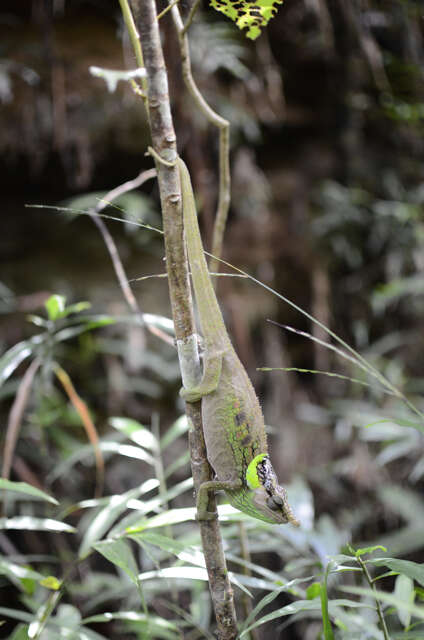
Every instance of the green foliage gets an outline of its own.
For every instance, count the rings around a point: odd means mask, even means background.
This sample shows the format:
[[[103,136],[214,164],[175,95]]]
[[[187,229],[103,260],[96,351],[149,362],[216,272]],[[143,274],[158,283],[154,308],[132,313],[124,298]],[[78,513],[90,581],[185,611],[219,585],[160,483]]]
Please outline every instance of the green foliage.
[[[261,34],[261,29],[267,25],[270,19],[274,16],[278,9],[277,5],[282,4],[282,0],[258,0],[255,2],[249,2],[249,0],[240,0],[238,3],[233,0],[210,0],[213,8],[222,13],[233,21],[242,30],[247,28],[246,37],[254,40]]]

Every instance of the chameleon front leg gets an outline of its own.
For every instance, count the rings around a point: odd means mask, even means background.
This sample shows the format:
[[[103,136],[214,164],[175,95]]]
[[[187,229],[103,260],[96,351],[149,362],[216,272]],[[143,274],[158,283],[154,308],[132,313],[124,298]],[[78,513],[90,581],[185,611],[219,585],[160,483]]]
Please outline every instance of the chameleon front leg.
[[[187,402],[191,402],[191,403],[199,401],[202,397],[211,393],[217,389],[221,375],[223,352],[215,352],[212,354],[206,355],[204,361],[202,378],[199,384],[190,388],[182,388],[180,392],[181,397]]]
[[[232,491],[241,489],[242,484],[241,480],[238,479],[233,481],[223,481],[215,480],[203,482],[198,489],[196,505],[197,511],[197,520],[211,520],[217,518],[216,512],[211,512],[207,510],[209,496],[209,492],[213,491],[224,490]]]

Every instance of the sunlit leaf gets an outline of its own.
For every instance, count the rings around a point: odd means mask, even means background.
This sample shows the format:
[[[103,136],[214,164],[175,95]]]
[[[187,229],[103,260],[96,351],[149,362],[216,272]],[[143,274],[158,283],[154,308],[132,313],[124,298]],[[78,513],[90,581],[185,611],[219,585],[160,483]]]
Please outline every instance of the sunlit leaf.
[[[247,29],[246,36],[254,41],[260,35],[261,29],[267,25],[269,21],[276,13],[278,8],[277,5],[282,4],[282,0],[257,0],[253,3],[247,0],[243,0],[236,2],[233,0],[210,0],[212,7],[222,13],[235,22],[240,29]]]
[[[196,515],[196,509],[193,507],[188,508],[172,509],[151,518],[142,520],[139,524],[136,524],[126,530],[128,534],[137,533],[146,529],[161,527],[176,524],[190,520],[194,520]]]
[[[181,638],[181,634],[176,625],[170,621],[155,615],[147,615],[138,611],[121,611],[119,612],[107,612],[91,616],[83,620],[84,624],[101,623],[106,623],[115,620],[119,620],[130,623],[142,624],[142,629],[146,627],[151,637],[158,638],[165,638],[171,640],[175,638]]]
[[[65,308],[66,304],[66,297],[62,295],[55,294],[50,296],[45,303],[45,305],[49,319],[53,322],[60,318]]]
[[[9,518],[0,518],[0,529],[36,530],[41,531],[62,532],[75,533],[76,529],[68,524],[55,520],[46,518],[44,519],[31,516],[16,516]]]
[[[125,434],[130,439],[137,444],[145,448],[152,450],[157,450],[157,442],[152,432],[143,426],[138,422],[136,420],[124,417],[113,417],[108,420],[112,427]]]
[[[82,302],[75,303],[65,307],[65,308],[61,313],[60,317],[66,317],[72,314],[76,314],[91,308],[91,303],[87,301],[80,301]]]
[[[37,335],[28,340],[21,341],[9,349],[0,359],[0,386],[4,383],[21,363],[34,352],[35,347],[43,342],[44,337],[40,335]]]
[[[360,556],[372,553],[377,550],[381,550],[384,552],[388,551],[387,550],[384,546],[380,545],[376,545],[372,546],[363,548],[360,548],[355,551],[355,555],[356,557],[360,557]]]
[[[11,481],[0,477],[0,489],[22,493],[26,494],[30,496],[35,499],[45,500],[53,504],[58,505],[59,504],[56,499],[50,496],[39,489],[38,488],[24,482],[17,482]]]
[[[48,576],[40,580],[40,585],[48,589],[56,591],[60,589],[62,582],[54,576]]]

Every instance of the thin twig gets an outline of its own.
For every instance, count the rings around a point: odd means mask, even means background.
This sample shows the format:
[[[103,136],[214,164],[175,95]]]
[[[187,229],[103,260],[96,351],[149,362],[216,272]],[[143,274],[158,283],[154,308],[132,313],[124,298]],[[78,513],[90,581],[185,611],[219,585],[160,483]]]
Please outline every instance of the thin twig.
[[[149,170],[141,172],[135,179],[128,181],[108,192],[103,199],[99,201],[90,216],[94,223],[98,228],[101,233],[106,246],[110,255],[119,284],[129,307],[136,314],[141,313],[140,309],[133,293],[128,283],[128,278],[126,274],[115,243],[111,235],[102,219],[96,215],[109,205],[109,203],[126,193],[137,188],[149,179],[155,177],[156,172],[153,168]]]
[[[150,169],[141,172],[137,177],[124,183],[113,189],[109,192],[99,201],[94,210],[88,213],[102,235],[105,244],[109,252],[118,282],[127,303],[133,313],[139,316],[141,321],[151,333],[169,344],[173,345],[173,340],[169,335],[152,325],[143,321],[142,312],[130,287],[128,278],[119,255],[116,245],[111,235],[99,214],[105,208],[113,201],[122,195],[139,187],[148,180],[156,176],[156,169]]]
[[[99,444],[99,437],[94,423],[91,418],[87,405],[77,393],[69,376],[63,368],[56,364],[54,367],[54,371],[61,383],[72,404],[77,412],[82,422],[88,437],[94,449],[96,464],[96,482],[95,497],[99,497],[102,495],[104,482],[104,462],[102,453]]]
[[[13,456],[21,427],[23,415],[28,402],[34,378],[37,371],[41,364],[41,359],[37,357],[34,359],[25,372],[20,383],[9,415],[4,448],[2,471],[2,478],[9,479]]]
[[[200,92],[193,78],[190,58],[189,43],[186,33],[190,14],[185,28],[184,26],[178,6],[172,6],[172,13],[173,19],[178,35],[182,66],[182,71],[185,84],[200,111],[204,114],[208,121],[219,129],[219,192],[217,209],[214,226],[212,244],[212,251],[213,257],[210,264],[211,271],[219,271],[219,261],[215,259],[221,257],[225,229],[230,202],[230,175],[229,152],[229,121],[215,112],[206,101]]]
[[[167,6],[164,10],[157,15],[157,20],[160,21],[169,11],[174,5],[178,4],[179,0],[173,0],[173,2]]]
[[[144,67],[143,57],[139,37],[134,20],[132,13],[127,0],[119,0],[123,16],[131,42],[135,55],[138,67]],[[142,84],[144,90],[146,87],[146,80],[142,80]]]
[[[186,23],[183,28],[182,33],[184,35],[185,35],[191,24],[193,20],[195,14],[200,4],[201,0],[195,0],[189,12]]]

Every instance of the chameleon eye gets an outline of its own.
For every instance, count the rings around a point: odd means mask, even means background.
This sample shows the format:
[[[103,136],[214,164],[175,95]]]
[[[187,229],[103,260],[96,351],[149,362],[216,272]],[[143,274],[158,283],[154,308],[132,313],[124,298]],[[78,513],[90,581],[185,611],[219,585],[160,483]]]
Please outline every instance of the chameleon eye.
[[[281,507],[284,503],[283,504],[283,499],[278,495],[274,495],[273,498],[272,498],[275,503]]]
[[[266,501],[268,507],[273,511],[275,511],[280,510],[280,506],[275,499],[276,498],[268,497]]]

